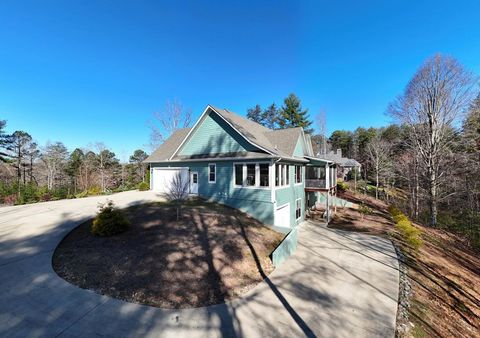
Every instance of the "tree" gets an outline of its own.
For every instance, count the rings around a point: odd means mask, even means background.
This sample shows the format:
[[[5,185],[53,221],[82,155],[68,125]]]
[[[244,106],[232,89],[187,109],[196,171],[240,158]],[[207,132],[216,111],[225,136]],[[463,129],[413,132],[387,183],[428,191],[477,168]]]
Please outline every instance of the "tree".
[[[33,138],[27,133],[23,131],[15,131],[11,136],[9,148],[8,149],[13,153],[9,156],[14,160],[14,166],[17,172],[17,176],[18,194],[20,194],[20,184],[22,177],[22,165],[24,164],[24,160],[28,153],[28,149],[29,145]]]
[[[295,94],[291,93],[284,100],[284,104],[281,108],[279,114],[278,124],[281,129],[296,127],[302,127],[306,133],[312,133],[313,130],[309,127],[313,124],[308,118],[308,109],[302,110],[301,103],[299,99]]]
[[[29,183],[31,184],[35,178],[33,174],[34,170],[34,163],[36,159],[40,156],[40,150],[38,150],[38,144],[35,142],[30,142],[27,149],[26,154],[29,164]]]
[[[180,213],[182,205],[188,197],[189,187],[189,181],[188,176],[183,175],[179,171],[174,177],[169,188],[165,194],[166,199],[174,203],[176,207],[176,220],[178,221],[180,218]]]
[[[0,162],[7,162],[9,157],[8,150],[10,149],[12,141],[11,136],[6,134],[4,130],[6,126],[6,121],[4,120],[0,120]]]
[[[278,129],[278,125],[279,113],[278,109],[275,103],[272,103],[269,107],[262,112],[262,123],[265,127],[273,130],[274,129]]]
[[[56,142],[54,143],[47,143],[42,153],[41,158],[45,165],[47,169],[47,189],[52,190],[64,169],[68,155],[68,151],[64,144],[60,142]]]
[[[115,158],[115,153],[108,150],[104,143],[98,142],[94,145],[97,151],[97,159],[98,167],[100,175],[100,180],[102,192],[106,192],[109,181],[108,183],[107,181],[112,179],[113,173],[113,169],[119,165],[119,160]]]
[[[189,127],[191,123],[191,110],[185,109],[180,101],[174,100],[173,102],[167,101],[163,110],[153,113],[153,120],[149,121],[149,126],[151,130],[150,141],[150,146],[155,149],[168,138],[171,134],[180,129]]]
[[[454,134],[454,127],[460,115],[468,106],[471,102],[475,80],[472,74],[468,72],[454,58],[437,55],[426,60],[418,70],[408,84],[403,94],[389,106],[389,113],[401,124],[409,126],[411,145],[420,155],[426,169],[426,177],[429,200],[430,226],[437,226],[437,207],[441,185],[441,179],[444,174],[441,170],[442,164],[447,158],[446,154],[451,146]]]
[[[317,127],[318,135],[319,146],[318,149],[320,154],[326,154],[327,152],[327,132],[326,115],[324,111],[320,111],[319,114],[317,114],[315,118]]]
[[[78,179],[81,175],[81,169],[85,159],[85,154],[81,149],[77,148],[70,154],[68,161],[66,169],[66,173],[70,178],[70,182],[74,189],[74,194],[77,194]]]
[[[257,104],[255,107],[247,109],[247,118],[257,123],[262,124],[263,124],[263,119],[261,106]]]
[[[336,130],[330,136],[329,140],[332,150],[336,151],[337,149],[341,149],[343,156],[347,157],[351,157],[352,150],[354,145],[353,138],[353,133],[349,131],[341,130]]]
[[[140,177],[141,177],[143,183],[144,181],[145,183],[145,173],[147,165],[147,164],[143,162],[145,161],[148,156],[146,152],[140,149],[138,149],[134,151],[133,155],[129,157],[129,162],[134,164],[136,167]]]
[[[381,138],[380,133],[374,137],[367,146],[367,152],[369,159],[372,164],[373,169],[375,177],[376,187],[376,199],[380,198],[379,197],[379,190],[380,180],[386,177],[389,172],[392,173],[393,171],[391,167],[392,163],[390,155],[392,145],[387,141]]]

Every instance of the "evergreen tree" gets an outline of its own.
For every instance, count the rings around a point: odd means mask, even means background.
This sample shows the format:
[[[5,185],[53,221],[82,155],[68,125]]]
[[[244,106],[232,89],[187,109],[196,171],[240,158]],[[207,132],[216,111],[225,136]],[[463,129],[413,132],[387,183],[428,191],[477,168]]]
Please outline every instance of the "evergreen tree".
[[[308,118],[308,109],[303,110],[300,100],[295,94],[291,93],[285,98],[284,103],[280,111],[278,122],[279,128],[282,129],[296,127],[302,127],[306,133],[312,133],[313,129],[311,128],[312,122]]]
[[[11,142],[8,148],[12,153],[10,156],[14,161],[14,167],[17,172],[17,182],[19,189],[19,195],[20,193],[20,183],[22,175],[22,165],[24,164],[24,160],[28,153],[29,144],[32,142],[32,138],[27,132],[21,131],[15,131],[10,138]]]
[[[146,163],[144,163],[144,161],[148,156],[146,152],[140,149],[137,149],[132,156],[130,156],[129,162],[135,165],[138,173],[142,180],[142,182],[145,182],[145,177]]]
[[[257,104],[255,107],[247,109],[247,118],[255,122],[263,125],[263,116],[261,107]]]
[[[0,120],[0,162],[7,162],[8,160],[9,154],[8,156],[8,151],[10,148],[12,140],[10,135],[6,135],[4,129],[6,125],[6,121],[4,120]]]

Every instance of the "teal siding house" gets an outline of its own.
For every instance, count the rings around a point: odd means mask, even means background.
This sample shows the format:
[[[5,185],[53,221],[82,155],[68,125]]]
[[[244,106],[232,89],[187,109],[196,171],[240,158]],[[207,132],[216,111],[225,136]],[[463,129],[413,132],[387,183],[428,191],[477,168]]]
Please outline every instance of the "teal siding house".
[[[165,194],[179,178],[188,184],[188,193],[239,209],[266,224],[287,231],[304,221],[306,212],[313,209],[324,210],[328,220],[330,213],[329,200],[335,192],[336,181],[335,164],[331,161],[314,157],[310,136],[304,133],[302,128],[272,130],[227,110],[214,107],[209,105],[192,128],[181,129],[172,134],[146,161],[150,164],[150,189]]]

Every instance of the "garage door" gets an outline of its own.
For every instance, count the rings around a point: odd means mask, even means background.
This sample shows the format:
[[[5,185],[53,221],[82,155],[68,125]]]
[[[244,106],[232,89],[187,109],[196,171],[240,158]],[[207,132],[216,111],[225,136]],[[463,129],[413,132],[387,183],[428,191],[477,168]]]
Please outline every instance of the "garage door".
[[[275,226],[281,227],[284,228],[290,228],[290,204],[288,203],[279,207],[275,210]]]
[[[182,182],[188,182],[189,175],[188,168],[153,168],[152,177],[152,190],[162,193],[169,192],[173,186],[173,182],[174,178],[178,175],[182,178]]]

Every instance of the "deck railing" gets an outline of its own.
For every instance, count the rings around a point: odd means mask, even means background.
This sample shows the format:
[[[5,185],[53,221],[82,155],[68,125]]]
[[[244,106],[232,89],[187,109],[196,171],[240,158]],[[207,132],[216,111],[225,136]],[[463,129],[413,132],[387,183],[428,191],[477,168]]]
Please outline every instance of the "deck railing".
[[[305,182],[305,187],[308,188],[314,188],[327,189],[326,179],[306,179]]]

